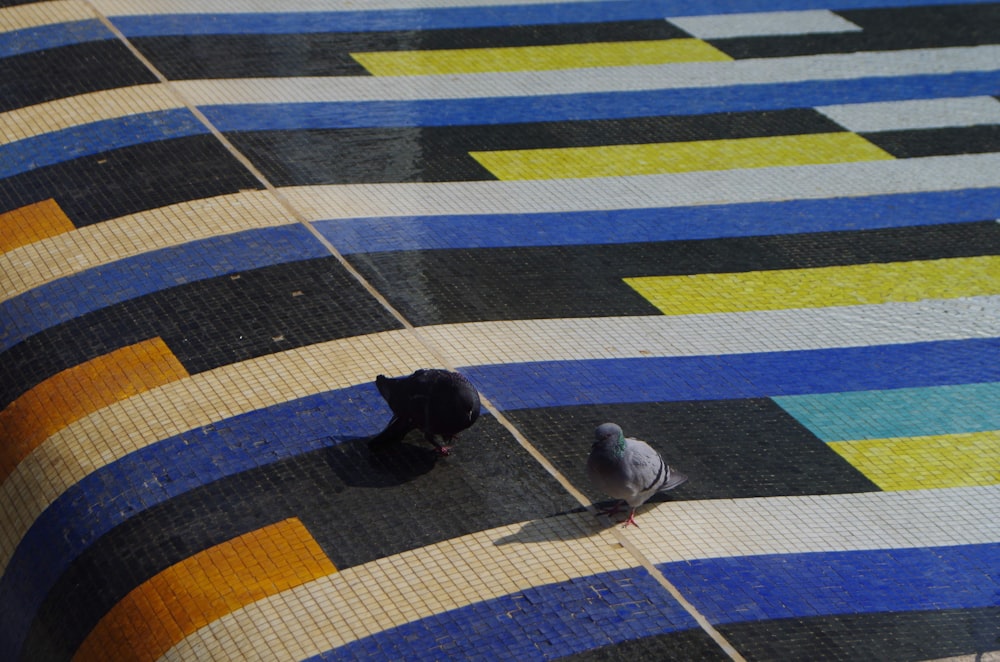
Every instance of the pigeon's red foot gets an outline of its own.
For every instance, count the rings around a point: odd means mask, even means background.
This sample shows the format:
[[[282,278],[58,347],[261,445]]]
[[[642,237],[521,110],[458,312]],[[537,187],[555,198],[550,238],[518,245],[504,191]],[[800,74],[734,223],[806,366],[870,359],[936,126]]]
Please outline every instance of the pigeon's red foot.
[[[446,457],[451,455],[451,447],[445,446],[436,446],[436,451],[438,455],[442,457]]]
[[[635,509],[633,508],[630,512],[629,517],[622,523],[622,528],[626,528],[631,525],[638,528],[638,524],[635,521]]]

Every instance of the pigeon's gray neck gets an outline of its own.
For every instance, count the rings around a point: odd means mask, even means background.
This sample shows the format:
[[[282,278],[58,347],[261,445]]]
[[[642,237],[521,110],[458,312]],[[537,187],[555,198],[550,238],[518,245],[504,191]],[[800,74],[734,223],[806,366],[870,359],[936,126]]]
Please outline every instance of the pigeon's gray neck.
[[[623,456],[625,449],[626,441],[623,432],[620,432],[616,443],[614,449],[614,455],[619,458]]]

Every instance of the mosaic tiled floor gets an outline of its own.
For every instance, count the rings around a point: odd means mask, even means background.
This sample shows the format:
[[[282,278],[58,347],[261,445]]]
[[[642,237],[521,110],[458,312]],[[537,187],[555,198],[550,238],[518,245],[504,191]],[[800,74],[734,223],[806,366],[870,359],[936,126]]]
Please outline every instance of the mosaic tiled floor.
[[[926,0],[6,0],[0,11],[0,661],[455,659],[514,660],[855,660],[1000,659],[1000,2]],[[462,370],[483,393],[483,415],[444,458],[413,434],[398,452],[373,456],[366,443],[390,418],[373,379],[434,366]],[[609,420],[651,443],[691,480],[640,508],[636,526],[623,529],[595,511],[608,498],[591,487],[583,469],[595,426]]]

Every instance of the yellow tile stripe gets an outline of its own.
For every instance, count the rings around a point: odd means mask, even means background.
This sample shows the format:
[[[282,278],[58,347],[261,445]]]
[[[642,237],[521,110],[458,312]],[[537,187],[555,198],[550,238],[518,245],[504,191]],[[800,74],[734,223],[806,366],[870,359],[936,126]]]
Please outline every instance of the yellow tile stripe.
[[[76,228],[54,199],[49,199],[0,214],[0,253],[5,253],[19,247],[68,232]]]
[[[666,315],[695,314],[875,304],[1000,294],[1000,256],[977,257],[801,269],[659,277],[628,278],[624,281]]]
[[[213,621],[253,602],[332,574],[337,571],[301,522],[292,518],[249,533],[208,549],[166,569],[135,589],[104,616],[73,657],[78,662],[112,660],[155,661],[187,636]]]
[[[544,149],[510,150],[470,153],[476,160],[501,180],[555,179],[632,176],[703,171],[827,164],[894,159],[891,155],[856,134],[839,132],[819,134],[683,142]]]
[[[882,489],[889,491],[980,486],[1000,484],[1000,430],[971,433],[833,442],[828,445]]]
[[[351,53],[352,57],[374,76],[399,76],[554,70],[599,67],[613,67],[708,61],[731,61],[730,57],[700,39],[681,39],[494,48]]]
[[[20,462],[51,435],[101,408],[165,384],[187,377],[188,373],[161,339],[154,338],[115,351],[63,371],[37,385],[0,411],[0,438],[5,442],[0,447],[0,482],[4,481]]]

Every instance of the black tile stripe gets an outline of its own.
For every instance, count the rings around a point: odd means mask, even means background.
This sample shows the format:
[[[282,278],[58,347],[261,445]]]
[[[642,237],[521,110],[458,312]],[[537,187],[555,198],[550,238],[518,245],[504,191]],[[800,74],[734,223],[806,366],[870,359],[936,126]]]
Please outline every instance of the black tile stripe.
[[[691,141],[837,132],[845,129],[813,109],[791,109],[778,111],[723,113],[692,116],[670,116],[473,126],[234,132],[226,134],[237,149],[246,156],[277,186],[355,183],[493,180],[494,176],[468,154],[472,151],[512,150]]]
[[[877,660],[889,662],[945,658],[962,655],[971,655],[996,650],[1000,644],[1000,607],[972,609],[946,609],[931,611],[847,614],[819,617],[747,622],[717,626],[721,634],[749,660]]]
[[[361,287],[334,257],[287,263],[196,282],[153,293],[89,313],[31,336],[0,355],[0,407],[56,373],[114,350],[150,337],[161,337],[189,372],[195,373],[258,356],[334,339],[399,328],[399,323]]]
[[[626,641],[560,658],[563,662],[652,662],[666,660],[683,660],[691,662],[727,662],[732,659],[719,647],[703,629],[697,628]]]
[[[818,54],[984,45],[1000,43],[1000,3],[942,6],[926,6],[840,11],[835,12],[863,29],[861,32],[827,33],[778,36],[745,37],[707,40],[715,47],[736,59],[797,56]]]
[[[1000,151],[1000,124],[974,126],[892,131],[873,133],[864,133],[863,137],[898,158],[911,158],[952,154],[967,154],[996,152]]]
[[[505,412],[518,427],[570,482],[594,502],[610,502],[610,498],[591,485],[581,458],[585,458],[593,441],[594,428],[604,422],[619,422],[627,436],[646,440],[661,452],[667,464],[690,476],[688,483],[652,501],[674,501],[810,495],[879,491],[877,486],[768,398],[744,400],[586,405]]]
[[[130,41],[169,79],[312,76],[337,76],[368,75],[367,71],[350,56],[357,52],[432,50],[555,45],[666,39],[688,37],[684,31],[662,20],[586,23],[408,31],[266,35],[221,35],[154,37],[138,37]]]
[[[996,650],[1000,636],[1000,608],[884,613],[865,613],[820,617],[748,622],[717,626],[722,634],[746,659],[755,661],[778,660],[878,660],[888,662],[905,662],[956,657]],[[699,642],[694,630],[638,639],[561,658],[566,662],[593,662],[619,660],[664,660],[668,659],[707,660],[723,659],[705,643],[698,653]]]
[[[132,146],[36,169],[0,180],[0,213],[53,197],[78,228],[133,213],[185,201],[205,198],[251,189],[261,190],[264,186],[212,136],[206,134]]]
[[[140,84],[157,83],[155,76],[117,40],[104,40],[64,46],[0,59],[0,113],[11,110],[61,98],[87,93]]]
[[[656,309],[621,280],[626,277],[655,276],[802,268],[996,254],[1000,251],[1000,225],[992,221],[961,224],[911,227],[880,230],[632,244],[406,251],[349,255],[348,260],[412,322],[419,325],[510,319],[640,315],[659,314]]]
[[[452,456],[442,460],[414,433],[399,452],[374,461],[368,453],[365,439],[345,440],[338,446],[306,454],[217,481],[135,515],[101,538],[72,564],[47,597],[31,629],[23,655],[26,660],[66,660],[101,617],[128,592],[162,570],[224,540],[291,516],[299,517],[339,570],[466,534],[574,509],[578,505],[491,416],[484,416],[461,437]]]

